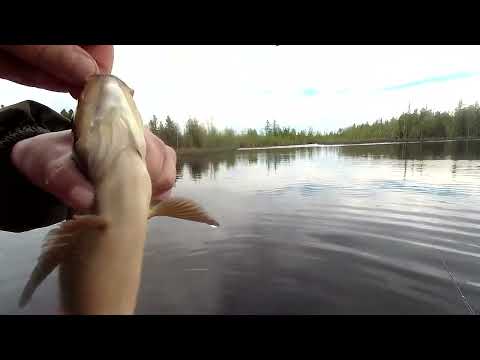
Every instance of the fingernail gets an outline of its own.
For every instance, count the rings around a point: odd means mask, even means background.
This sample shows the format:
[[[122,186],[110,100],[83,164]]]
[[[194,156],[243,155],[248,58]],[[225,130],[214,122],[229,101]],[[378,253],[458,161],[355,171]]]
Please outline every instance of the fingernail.
[[[72,190],[70,194],[71,200],[73,203],[72,205],[76,208],[83,209],[87,209],[91,207],[94,197],[94,193],[84,187],[79,186],[75,186]]]
[[[73,61],[74,65],[71,76],[73,77],[72,81],[76,83],[83,83],[90,76],[95,74],[99,72],[99,69],[96,63],[91,57],[86,54],[80,49],[76,49]]]

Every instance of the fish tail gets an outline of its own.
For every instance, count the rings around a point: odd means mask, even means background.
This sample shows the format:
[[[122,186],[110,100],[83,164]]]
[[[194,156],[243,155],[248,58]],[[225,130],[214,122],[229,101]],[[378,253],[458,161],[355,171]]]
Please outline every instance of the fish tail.
[[[42,252],[34,269],[19,299],[19,307],[22,308],[29,303],[35,291],[40,285],[57,266],[63,262],[70,253],[72,246],[76,241],[86,230],[103,228],[107,225],[107,221],[102,217],[94,215],[84,215],[80,216],[74,216],[73,219],[63,222],[59,227],[49,231],[42,245]]]

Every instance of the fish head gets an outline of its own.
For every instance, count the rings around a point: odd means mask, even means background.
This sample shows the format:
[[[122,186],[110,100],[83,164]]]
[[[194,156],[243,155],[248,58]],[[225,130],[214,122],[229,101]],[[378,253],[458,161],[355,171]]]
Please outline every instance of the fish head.
[[[146,148],[143,121],[133,98],[133,90],[117,77],[112,75],[94,75],[89,78],[78,100],[77,109],[73,123],[74,151],[74,156],[77,164],[84,174],[92,181],[102,177],[119,153],[126,150],[135,151],[144,161],[146,156]]]

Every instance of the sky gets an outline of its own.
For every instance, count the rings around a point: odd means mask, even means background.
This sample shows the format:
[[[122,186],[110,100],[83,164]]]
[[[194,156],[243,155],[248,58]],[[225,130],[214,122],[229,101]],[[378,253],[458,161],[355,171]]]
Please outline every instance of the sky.
[[[168,115],[175,121],[183,125],[190,116],[204,122],[211,122],[220,128],[229,127],[238,130],[249,128],[262,128],[267,120],[275,120],[282,126],[290,126],[300,129],[312,128],[321,131],[330,131],[357,123],[371,122],[381,118],[388,119],[408,110],[409,102],[412,109],[426,107],[441,111],[452,111],[462,98],[464,105],[480,101],[480,46],[363,46],[306,46],[247,46],[199,45],[193,46],[123,45],[114,47],[115,59],[112,73],[122,79],[135,90],[134,97],[145,123],[155,114],[161,121]],[[75,108],[77,102],[68,94],[50,92],[0,80],[0,103],[8,105],[28,99],[40,102],[58,111],[64,108]]]

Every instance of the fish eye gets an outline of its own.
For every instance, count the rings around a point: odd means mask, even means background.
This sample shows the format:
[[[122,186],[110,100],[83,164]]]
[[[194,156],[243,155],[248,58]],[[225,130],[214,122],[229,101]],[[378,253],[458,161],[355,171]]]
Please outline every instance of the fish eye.
[[[129,88],[132,98],[134,95],[134,90],[130,88],[130,90]]]

